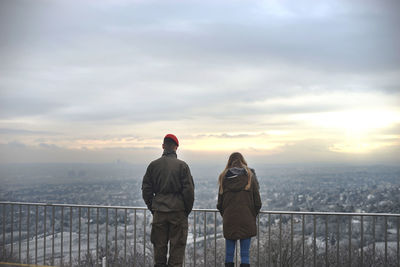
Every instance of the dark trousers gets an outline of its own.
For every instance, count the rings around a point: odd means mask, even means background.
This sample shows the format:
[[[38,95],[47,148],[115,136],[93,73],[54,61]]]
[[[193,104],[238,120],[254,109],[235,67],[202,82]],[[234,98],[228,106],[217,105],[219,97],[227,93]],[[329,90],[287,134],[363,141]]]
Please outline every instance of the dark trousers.
[[[151,233],[151,241],[154,247],[154,256],[155,266],[163,266],[178,267],[182,266],[184,257],[188,230],[188,219],[183,211],[175,212],[160,212],[154,211]],[[168,264],[167,261],[168,242],[169,244],[169,253]]]

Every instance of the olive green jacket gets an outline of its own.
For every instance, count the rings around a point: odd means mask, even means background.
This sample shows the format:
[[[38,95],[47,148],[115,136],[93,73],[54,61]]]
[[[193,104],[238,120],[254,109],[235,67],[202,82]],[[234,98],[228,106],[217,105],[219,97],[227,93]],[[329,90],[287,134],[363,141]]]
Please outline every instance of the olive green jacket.
[[[236,240],[239,239],[246,239],[256,235],[256,218],[260,210],[262,205],[259,190],[259,184],[254,170],[252,170],[252,180],[250,188],[247,191],[245,188],[248,182],[248,178],[246,170],[243,168],[230,168],[223,180],[223,193],[218,195],[218,201],[217,208],[220,212],[223,218],[223,232],[226,239]]]
[[[184,211],[188,217],[193,207],[194,199],[194,182],[188,166],[184,161],[177,159],[177,156],[175,152],[164,152],[160,158],[151,162],[148,167],[142,181],[142,196],[148,208],[152,213],[155,211],[165,212],[178,211]]]

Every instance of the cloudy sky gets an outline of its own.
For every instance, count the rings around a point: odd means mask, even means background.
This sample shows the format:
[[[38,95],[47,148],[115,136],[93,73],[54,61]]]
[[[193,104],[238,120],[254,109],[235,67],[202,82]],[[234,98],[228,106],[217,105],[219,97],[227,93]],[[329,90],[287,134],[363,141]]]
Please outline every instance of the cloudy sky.
[[[337,162],[400,163],[400,1],[394,0],[315,1],[309,0],[237,1],[102,0],[98,1],[4,0],[0,2],[0,162],[110,162],[118,159],[130,162],[145,162],[159,155],[163,135],[174,132],[180,140],[180,156],[191,162],[225,161],[230,152],[241,151],[247,157],[260,163]]]

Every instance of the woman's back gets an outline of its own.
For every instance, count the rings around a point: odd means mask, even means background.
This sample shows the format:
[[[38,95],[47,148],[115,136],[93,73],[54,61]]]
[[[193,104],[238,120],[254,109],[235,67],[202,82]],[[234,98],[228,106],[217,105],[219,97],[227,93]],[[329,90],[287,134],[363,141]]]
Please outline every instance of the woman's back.
[[[217,207],[223,217],[223,221],[224,237],[232,240],[249,238],[256,235],[256,217],[261,207],[261,203],[258,188],[258,183],[254,172],[250,174],[251,183],[249,187],[246,189],[249,179],[249,175],[245,168],[233,167],[228,170],[222,182],[222,190],[218,197],[218,203]]]

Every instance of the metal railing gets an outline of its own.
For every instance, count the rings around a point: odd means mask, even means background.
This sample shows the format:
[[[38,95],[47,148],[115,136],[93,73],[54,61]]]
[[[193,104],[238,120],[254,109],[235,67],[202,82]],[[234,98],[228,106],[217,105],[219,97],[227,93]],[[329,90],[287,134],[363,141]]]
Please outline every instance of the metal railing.
[[[109,266],[153,266],[152,253],[153,249],[150,241],[151,213],[142,207],[83,205],[13,202],[0,202],[2,231],[1,244],[1,262],[11,262],[57,266],[101,266],[104,258]],[[251,263],[255,266],[400,266],[399,248],[400,240],[399,228],[400,224],[400,214],[308,212],[271,211],[262,211],[257,218],[257,236],[252,238],[251,255]],[[222,218],[215,209],[194,209],[189,218],[189,232],[186,250],[185,266],[220,266],[224,261],[225,243],[222,232]],[[241,262],[237,248],[235,259],[236,263]]]

